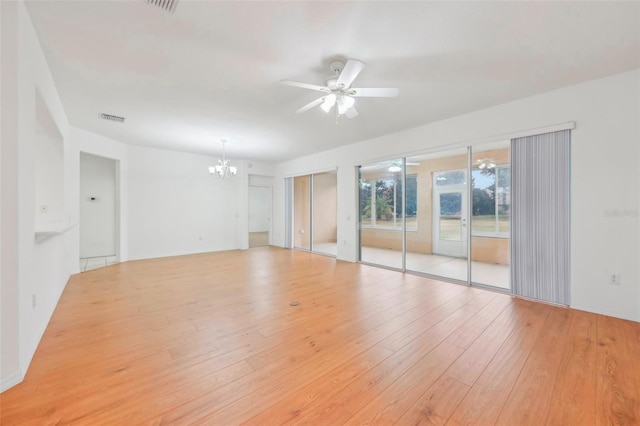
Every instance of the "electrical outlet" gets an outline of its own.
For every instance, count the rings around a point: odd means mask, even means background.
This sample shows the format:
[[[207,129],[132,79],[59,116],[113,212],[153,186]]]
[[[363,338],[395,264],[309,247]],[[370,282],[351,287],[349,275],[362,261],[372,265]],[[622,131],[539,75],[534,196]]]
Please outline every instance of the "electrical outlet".
[[[620,274],[615,274],[615,273],[610,275],[610,284],[613,285],[620,285]]]
[[[40,208],[40,213],[47,213],[48,211],[48,206],[46,205],[41,205]]]

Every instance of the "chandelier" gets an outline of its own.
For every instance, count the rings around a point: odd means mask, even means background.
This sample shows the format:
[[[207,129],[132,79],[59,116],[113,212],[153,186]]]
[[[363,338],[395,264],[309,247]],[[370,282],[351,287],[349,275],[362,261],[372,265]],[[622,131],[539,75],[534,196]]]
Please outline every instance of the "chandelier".
[[[223,139],[222,142],[223,146],[223,150],[222,159],[219,159],[217,165],[209,167],[209,172],[216,175],[222,179],[224,179],[228,177],[232,178],[236,176],[237,172],[237,167],[230,165],[230,161],[226,159],[225,150],[226,139]]]

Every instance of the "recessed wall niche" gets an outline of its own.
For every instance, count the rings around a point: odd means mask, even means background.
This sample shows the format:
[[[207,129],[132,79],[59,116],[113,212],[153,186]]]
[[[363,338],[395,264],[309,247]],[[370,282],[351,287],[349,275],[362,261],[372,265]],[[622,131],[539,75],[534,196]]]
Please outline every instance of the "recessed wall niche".
[[[63,227],[64,221],[64,140],[50,112],[39,91],[36,89],[34,130],[35,144],[35,212],[36,232],[56,230]]]

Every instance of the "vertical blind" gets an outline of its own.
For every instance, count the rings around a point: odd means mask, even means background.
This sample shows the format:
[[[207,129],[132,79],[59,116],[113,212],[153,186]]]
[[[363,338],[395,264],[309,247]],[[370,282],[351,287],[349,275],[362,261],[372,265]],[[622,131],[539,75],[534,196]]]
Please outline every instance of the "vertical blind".
[[[570,304],[570,129],[556,132],[519,138],[511,140],[511,232],[511,274],[512,292],[517,295],[565,305]]]

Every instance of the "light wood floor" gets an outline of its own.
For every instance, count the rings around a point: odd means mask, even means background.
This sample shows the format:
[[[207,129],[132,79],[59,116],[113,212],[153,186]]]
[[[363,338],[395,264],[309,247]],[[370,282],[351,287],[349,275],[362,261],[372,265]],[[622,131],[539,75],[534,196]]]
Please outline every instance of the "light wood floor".
[[[518,299],[500,294],[362,265],[340,262],[325,256],[266,247],[246,250],[123,263],[72,276],[43,338],[24,382],[1,395],[2,424],[205,424],[209,425],[258,424],[341,424],[345,423],[416,424],[595,425],[640,423],[640,324]]]

